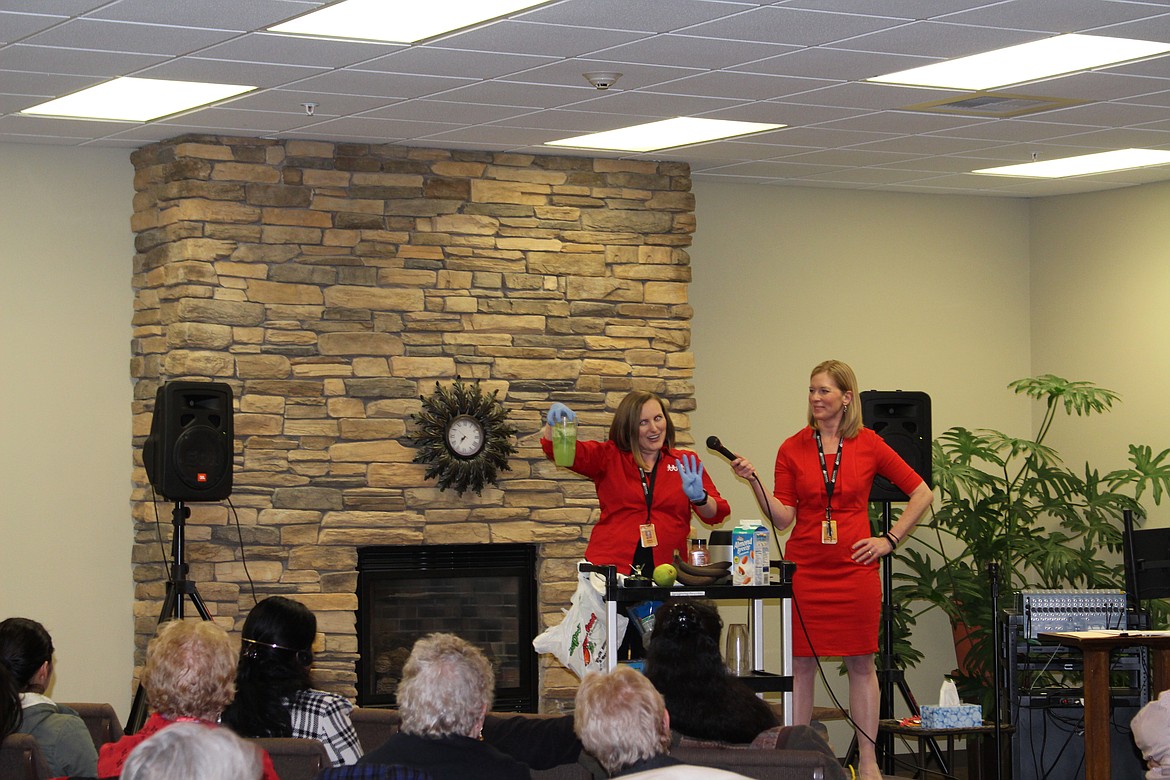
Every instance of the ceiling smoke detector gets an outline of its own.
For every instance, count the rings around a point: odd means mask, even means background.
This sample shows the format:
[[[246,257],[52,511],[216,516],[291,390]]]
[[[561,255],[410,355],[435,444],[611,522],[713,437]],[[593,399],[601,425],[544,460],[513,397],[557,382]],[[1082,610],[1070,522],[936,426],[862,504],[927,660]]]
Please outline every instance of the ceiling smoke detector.
[[[584,78],[598,90],[608,90],[623,74],[619,72],[597,71],[592,72],[586,72],[582,74]]]

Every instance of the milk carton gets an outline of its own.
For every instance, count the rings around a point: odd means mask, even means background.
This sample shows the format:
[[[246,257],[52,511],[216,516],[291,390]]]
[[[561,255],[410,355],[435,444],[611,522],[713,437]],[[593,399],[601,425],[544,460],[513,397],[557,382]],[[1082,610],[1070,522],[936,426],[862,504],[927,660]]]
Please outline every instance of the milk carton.
[[[756,526],[754,534],[754,551],[757,575],[756,584],[766,585],[770,584],[770,536],[767,526],[761,524]]]
[[[759,584],[759,578],[756,554],[756,525],[754,521],[744,519],[731,533],[732,585],[754,585]]]

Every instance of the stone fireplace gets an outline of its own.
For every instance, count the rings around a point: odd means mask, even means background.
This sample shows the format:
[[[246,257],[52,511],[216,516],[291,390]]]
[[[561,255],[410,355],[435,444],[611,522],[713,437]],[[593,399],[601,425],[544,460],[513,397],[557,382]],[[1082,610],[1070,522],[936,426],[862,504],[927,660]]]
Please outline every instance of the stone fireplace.
[[[135,151],[135,300],[131,369],[135,384],[134,570],[138,659],[155,627],[167,579],[155,530],[168,533],[166,510],[156,510],[140,457],[158,385],[171,379],[210,379],[233,387],[235,433],[234,488],[230,503],[193,504],[186,534],[191,575],[216,621],[237,631],[255,595],[291,594],[315,611],[319,620],[318,685],[351,696],[357,695],[357,549],[368,546],[529,544],[536,550],[538,628],[557,622],[575,587],[574,563],[580,558],[598,507],[591,484],[545,461],[536,437],[549,402],[560,399],[578,411],[582,437],[604,438],[615,404],[631,389],[649,389],[669,400],[682,443],[690,442],[688,412],[694,409],[687,254],[695,221],[688,167],[683,163],[423,149],[392,146],[186,135]],[[412,460],[411,421],[422,395],[457,378],[497,391],[519,433],[509,471],[480,495],[439,491]],[[577,679],[549,658],[540,659],[540,708],[553,711],[572,698]]]

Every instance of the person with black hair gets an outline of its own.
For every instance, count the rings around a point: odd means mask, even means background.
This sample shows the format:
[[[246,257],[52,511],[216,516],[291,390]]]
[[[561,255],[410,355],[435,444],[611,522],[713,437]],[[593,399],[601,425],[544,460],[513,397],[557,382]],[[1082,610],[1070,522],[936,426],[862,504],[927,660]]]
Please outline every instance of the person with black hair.
[[[352,704],[340,695],[313,689],[311,684],[312,648],[317,632],[317,621],[312,612],[300,602],[274,595],[261,601],[249,613],[242,630],[242,642],[237,674],[237,691],[235,699],[224,712],[222,722],[244,737],[291,737],[317,739],[323,743],[334,766],[353,764],[362,756],[362,750],[350,717]]]
[[[0,739],[12,732],[29,734],[36,739],[53,776],[97,776],[97,752],[84,721],[71,709],[57,704],[44,695],[52,672],[52,657],[54,650],[50,636],[40,623],[25,618],[13,617],[0,622],[0,698],[5,706],[0,727]]]
[[[770,706],[743,683],[730,674],[720,654],[719,643],[723,623],[718,611],[707,603],[685,600],[665,602],[656,612],[644,667],[645,675],[664,698],[672,729],[688,737],[734,743],[751,743],[760,732],[779,725],[776,715]]]

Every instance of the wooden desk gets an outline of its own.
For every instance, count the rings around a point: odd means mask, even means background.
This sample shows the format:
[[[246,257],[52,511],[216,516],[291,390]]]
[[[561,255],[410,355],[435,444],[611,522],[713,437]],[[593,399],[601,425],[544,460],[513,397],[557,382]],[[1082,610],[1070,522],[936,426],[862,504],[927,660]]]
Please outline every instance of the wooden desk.
[[[1151,682],[1154,696],[1164,690],[1170,689],[1170,632],[1113,631],[1090,631],[1086,632],[1041,633],[1036,636],[1039,640],[1079,649],[1083,658],[1086,780],[1110,780],[1111,738],[1110,722],[1111,706],[1109,680],[1109,655],[1115,649],[1134,647],[1147,647],[1151,650],[1152,666]]]

